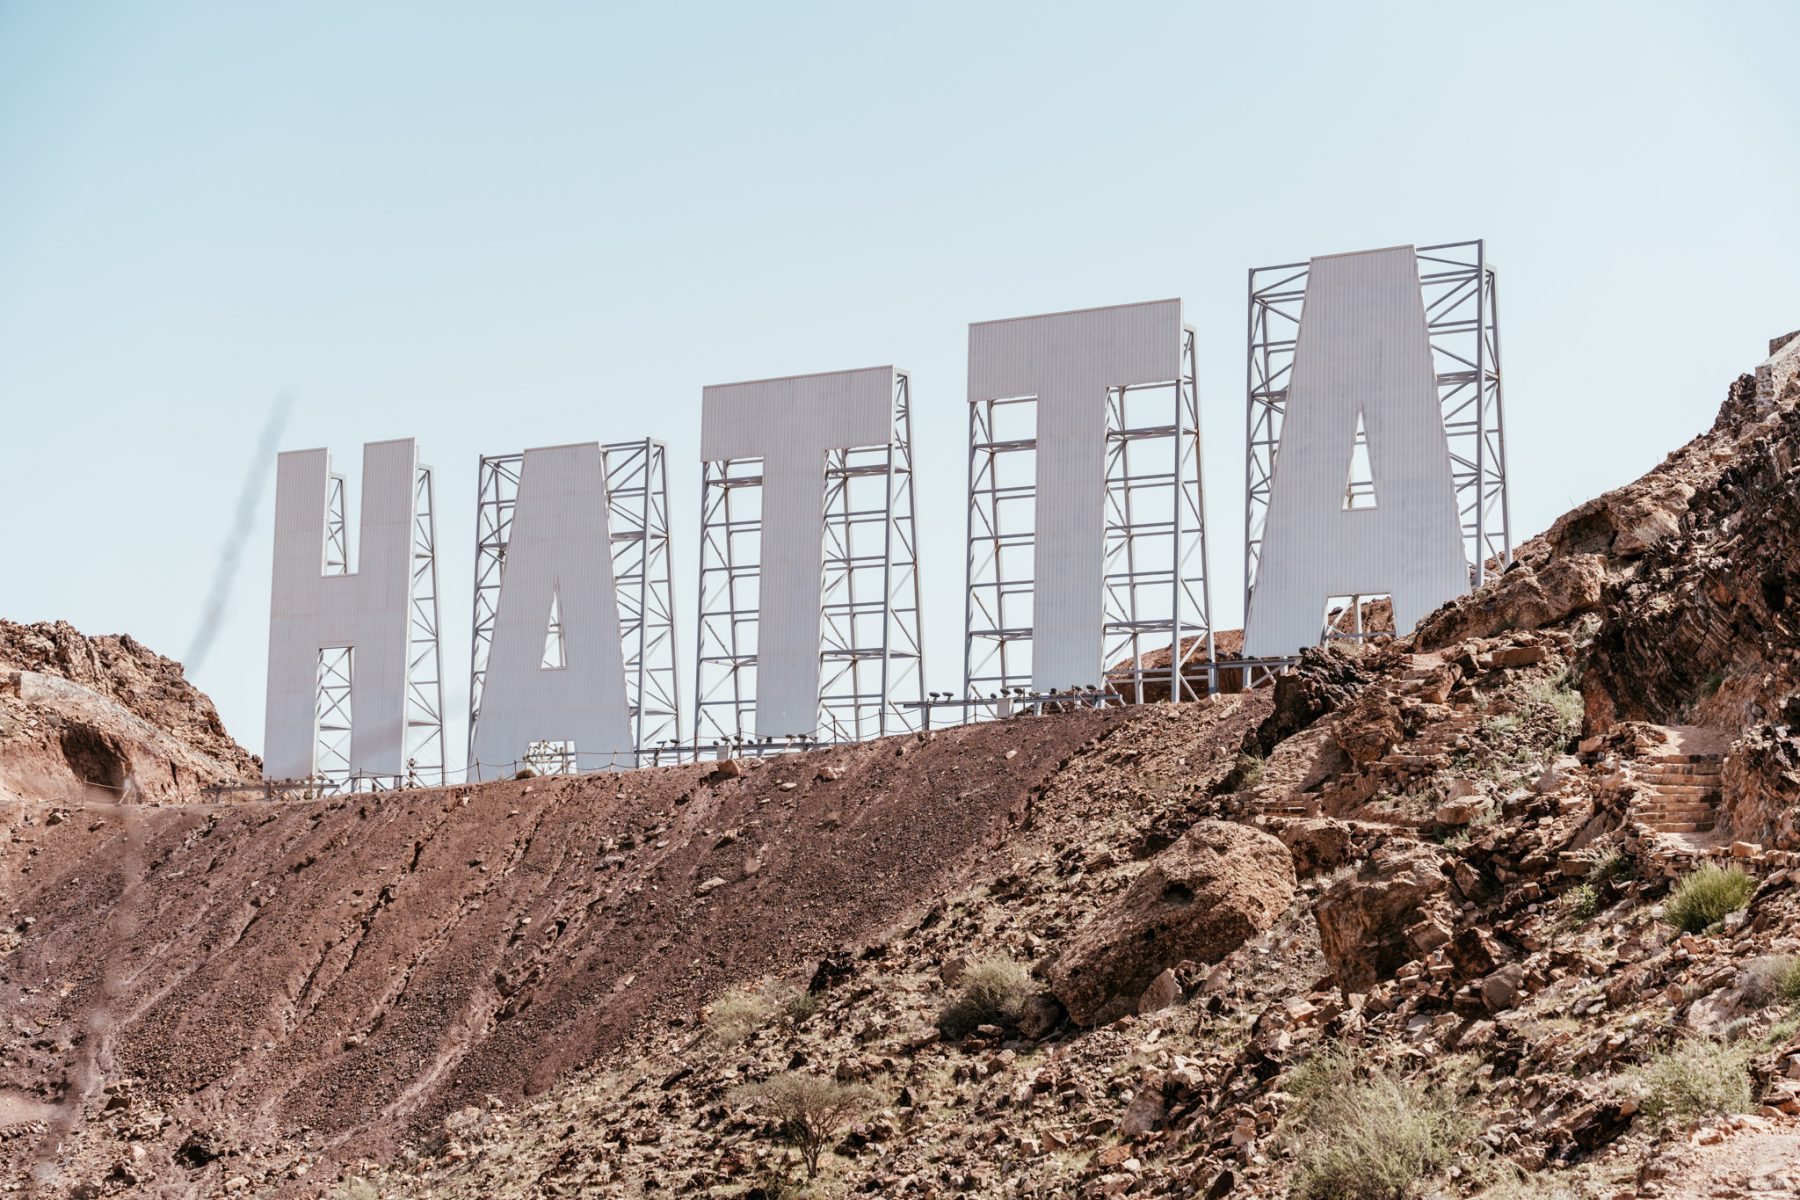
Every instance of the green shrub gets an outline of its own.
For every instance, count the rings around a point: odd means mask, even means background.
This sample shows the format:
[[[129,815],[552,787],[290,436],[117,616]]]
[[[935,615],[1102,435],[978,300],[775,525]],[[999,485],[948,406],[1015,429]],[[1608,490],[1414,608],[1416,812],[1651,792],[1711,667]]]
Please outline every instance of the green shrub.
[[[1016,1020],[1024,1005],[1035,989],[1027,968],[1010,958],[996,956],[982,959],[969,966],[959,980],[960,992],[939,1014],[938,1025],[942,1036],[954,1040],[964,1038],[982,1024],[1006,1024]]]
[[[780,1005],[782,1020],[791,1028],[800,1026],[818,1011],[820,1004],[817,996],[805,989],[798,989],[785,996]]]
[[[1744,998],[1752,1007],[1761,1008],[1780,1001],[1791,1003],[1800,1000],[1800,957],[1784,955],[1761,958],[1753,963],[1744,974]]]
[[[732,1094],[733,1101],[753,1107],[775,1121],[782,1137],[801,1152],[809,1178],[816,1177],[820,1155],[846,1124],[874,1103],[873,1092],[863,1085],[843,1083],[827,1077],[796,1072],[786,1072],[759,1083],[737,1088]]]
[[[1534,708],[1546,712],[1551,719],[1560,741],[1566,741],[1580,732],[1585,716],[1585,704],[1580,692],[1576,690],[1569,675],[1565,672],[1552,678],[1535,683],[1526,692],[1526,702]]]
[[[774,1015],[775,1008],[766,998],[744,990],[734,990],[725,993],[710,1006],[706,1020],[708,1034],[719,1044],[728,1046],[737,1045],[768,1024]]]
[[[1338,1048],[1321,1049],[1291,1077],[1288,1089],[1297,1097],[1285,1138],[1297,1155],[1290,1193],[1298,1200],[1396,1200],[1416,1193],[1419,1182],[1453,1164],[1476,1131],[1476,1124],[1447,1091],[1417,1086],[1378,1070],[1359,1080],[1352,1056]]]
[[[1253,789],[1260,783],[1265,767],[1265,760],[1262,756],[1247,752],[1240,752],[1236,761],[1236,767],[1240,777],[1239,790]]]
[[[1592,883],[1583,883],[1565,894],[1563,898],[1568,918],[1573,923],[1582,924],[1592,919],[1600,911],[1600,892]]]
[[[1634,1077],[1647,1116],[1659,1123],[1688,1123],[1699,1119],[1748,1112],[1752,1105],[1750,1082],[1747,1071],[1748,1051],[1743,1045],[1730,1045],[1699,1038],[1687,1039],[1656,1055]]]
[[[1664,908],[1664,919],[1683,932],[1698,934],[1720,921],[1727,915],[1744,907],[1755,890],[1755,882],[1739,867],[1722,868],[1709,863],[1688,874],[1677,884]]]
[[[1604,889],[1614,883],[1631,877],[1635,872],[1635,866],[1631,859],[1620,850],[1614,850],[1593,865],[1586,880],[1597,889]]]

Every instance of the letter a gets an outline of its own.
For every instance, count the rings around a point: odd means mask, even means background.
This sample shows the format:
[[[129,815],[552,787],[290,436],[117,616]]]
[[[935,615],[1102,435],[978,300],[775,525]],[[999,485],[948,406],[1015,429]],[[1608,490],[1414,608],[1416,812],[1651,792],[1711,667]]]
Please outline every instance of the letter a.
[[[1450,456],[1441,411],[1415,251],[1407,247],[1315,258],[1310,264],[1285,411],[1274,467],[1260,559],[1246,619],[1245,655],[1254,658],[1291,655],[1321,638],[1326,601],[1333,596],[1391,594],[1397,631],[1408,633],[1424,615],[1470,587]],[[1375,505],[1346,502],[1359,421],[1363,421]]]
[[[634,766],[619,612],[612,562],[606,479],[600,445],[584,444],[525,450],[502,571],[493,634],[471,748],[470,774],[493,779],[497,771],[523,759],[534,742],[573,742],[577,771]],[[546,662],[552,621],[560,640],[561,662]]]

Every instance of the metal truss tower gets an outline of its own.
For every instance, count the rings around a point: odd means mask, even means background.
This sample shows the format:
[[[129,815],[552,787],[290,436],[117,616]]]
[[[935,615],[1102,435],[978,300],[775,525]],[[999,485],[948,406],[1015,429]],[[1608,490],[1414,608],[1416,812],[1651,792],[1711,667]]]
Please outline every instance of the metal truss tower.
[[[804,742],[769,745],[770,750],[859,740],[918,729],[924,696],[919,582],[911,451],[909,378],[905,371],[894,371],[893,440],[888,444],[827,452],[825,462],[818,734]],[[723,742],[757,753],[754,741],[759,580],[762,549],[762,459],[746,458],[704,462],[701,504],[699,644],[696,666],[695,748]]]
[[[1495,270],[1485,260],[1482,239],[1416,248],[1420,282],[1472,587],[1511,562],[1510,516],[1507,490]],[[1247,354],[1247,413],[1245,605],[1254,587],[1310,265],[1304,261],[1250,270]],[[1360,613],[1366,598],[1348,597],[1347,613]]]
[[[445,752],[441,652],[438,626],[437,565],[435,554],[435,510],[432,468],[421,466],[416,473],[411,569],[406,697],[406,786],[431,786],[444,784]]]
[[[662,442],[647,439],[602,445],[613,568],[624,655],[627,696],[634,745],[641,760],[658,743],[679,739],[679,707],[675,661],[675,628],[669,530],[666,449]],[[475,732],[524,454],[482,456],[479,471],[469,719],[469,756],[473,758]],[[545,742],[534,764],[543,770],[559,745]],[[558,773],[576,769],[566,764]]]
[[[435,555],[435,516],[432,468],[419,465],[414,478],[413,526],[410,551],[405,699],[405,774],[397,777],[352,777],[349,768],[352,727],[352,685],[355,656],[354,647],[330,647],[320,650],[315,731],[315,775],[330,792],[380,786],[435,786],[445,781],[441,652],[438,631],[437,567]],[[345,575],[350,569],[349,529],[344,476],[334,473],[328,477],[324,574]]]
[[[1179,379],[1110,389],[1106,400],[1105,471],[1104,610],[1100,648],[1105,696],[1135,703],[1164,699],[1195,700],[1217,689],[1210,610],[1194,331],[1183,326]],[[1037,470],[1035,396],[975,400],[970,403],[964,685],[968,701],[1031,690]],[[1095,681],[1070,681],[1072,687],[1088,687]]]

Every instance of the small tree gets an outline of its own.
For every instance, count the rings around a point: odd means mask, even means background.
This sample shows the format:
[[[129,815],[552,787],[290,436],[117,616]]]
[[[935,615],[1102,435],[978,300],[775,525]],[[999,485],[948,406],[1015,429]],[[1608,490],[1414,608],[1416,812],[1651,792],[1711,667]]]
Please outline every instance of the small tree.
[[[779,1124],[782,1137],[799,1150],[806,1165],[809,1180],[816,1176],[822,1152],[844,1127],[873,1102],[873,1093],[866,1086],[842,1083],[826,1077],[788,1071],[757,1084],[746,1085],[733,1092],[734,1099],[752,1106]]]

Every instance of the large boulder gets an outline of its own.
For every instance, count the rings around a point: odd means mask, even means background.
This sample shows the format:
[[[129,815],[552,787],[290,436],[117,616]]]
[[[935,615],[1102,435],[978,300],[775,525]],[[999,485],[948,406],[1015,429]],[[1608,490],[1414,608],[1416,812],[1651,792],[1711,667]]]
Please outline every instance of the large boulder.
[[[1050,988],[1078,1024],[1091,1025],[1108,1016],[1129,1013],[1157,975],[1183,961],[1216,962],[1271,925],[1290,904],[1297,884],[1290,854],[1278,839],[1246,826],[1206,820],[1189,829],[1182,837],[1157,855],[1130,886],[1073,935],[1049,972]]]
[[[1335,882],[1314,906],[1323,952],[1333,969],[1335,980],[1345,992],[1366,992],[1381,980],[1392,976],[1400,966],[1428,951],[1437,931],[1445,930],[1450,918],[1449,883],[1438,852],[1420,843],[1391,842],[1375,850],[1361,869]]]

